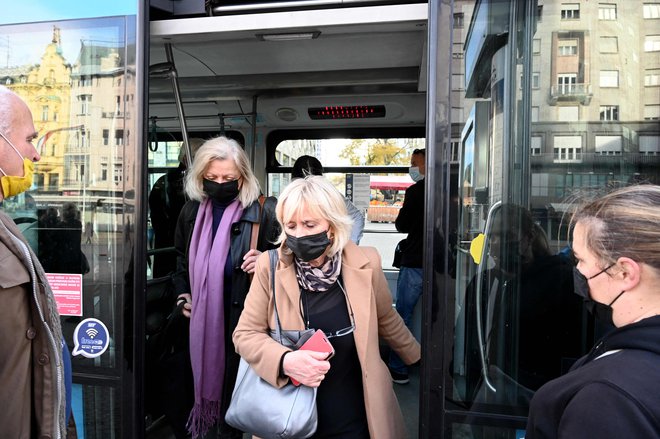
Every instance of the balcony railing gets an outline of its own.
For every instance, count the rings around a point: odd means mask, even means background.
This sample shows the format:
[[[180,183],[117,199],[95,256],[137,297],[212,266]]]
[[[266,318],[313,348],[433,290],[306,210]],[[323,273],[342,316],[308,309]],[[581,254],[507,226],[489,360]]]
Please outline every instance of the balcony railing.
[[[105,118],[121,118],[126,117],[124,118],[129,118],[129,113],[125,112],[115,111],[111,112],[102,112],[102,117]]]
[[[558,101],[567,102],[565,101],[574,102],[578,102],[584,105],[588,105],[590,102],[593,95],[591,84],[566,84],[562,85],[551,85],[549,103],[554,106]]]
[[[548,153],[532,155],[530,157],[532,165],[569,164],[591,165],[602,166],[610,166],[622,163],[630,165],[655,166],[660,166],[660,155],[653,155],[635,152],[635,153],[624,152],[616,155],[608,155],[590,152],[592,153],[579,153],[571,157],[564,156],[560,157],[552,153]]]

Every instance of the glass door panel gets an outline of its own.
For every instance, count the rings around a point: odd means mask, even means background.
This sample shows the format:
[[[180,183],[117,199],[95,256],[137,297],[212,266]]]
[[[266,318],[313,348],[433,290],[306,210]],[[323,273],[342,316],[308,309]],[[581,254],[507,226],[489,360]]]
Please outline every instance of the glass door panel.
[[[79,438],[119,438],[132,417],[133,404],[124,404],[125,391],[130,388],[124,365],[132,363],[132,253],[135,240],[137,171],[136,141],[139,137],[136,76],[136,15],[131,15],[0,26],[3,59],[10,68],[0,68],[1,83],[16,93],[29,105],[39,137],[36,145],[42,159],[36,163],[34,183],[28,192],[3,201],[3,210],[15,218],[46,272],[57,301],[65,340],[72,354],[73,375],[72,408]],[[136,5],[131,8],[124,3],[124,9],[135,11]]]

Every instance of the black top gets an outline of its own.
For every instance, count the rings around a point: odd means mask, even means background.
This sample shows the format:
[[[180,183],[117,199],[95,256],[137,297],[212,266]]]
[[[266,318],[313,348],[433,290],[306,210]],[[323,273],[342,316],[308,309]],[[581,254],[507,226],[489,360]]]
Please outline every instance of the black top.
[[[401,232],[408,233],[405,244],[401,249],[403,253],[401,259],[401,266],[416,268],[422,268],[424,221],[424,178],[411,186],[406,190],[403,204],[396,219],[395,224],[397,231]]]
[[[532,399],[525,438],[532,439],[574,438],[660,438],[660,328],[660,316],[655,316],[619,328],[607,335],[593,348],[591,352],[576,363],[570,373],[554,380],[541,387]]]
[[[353,332],[343,336],[329,338],[335,350],[335,355],[330,361],[331,367],[318,389],[317,397],[318,427],[313,438],[369,439],[369,435],[365,409],[360,365],[357,354]],[[301,299],[304,318],[309,320],[309,327],[322,330],[328,334],[351,326],[351,320],[348,311],[346,297],[337,282],[326,292],[310,292],[302,289]]]

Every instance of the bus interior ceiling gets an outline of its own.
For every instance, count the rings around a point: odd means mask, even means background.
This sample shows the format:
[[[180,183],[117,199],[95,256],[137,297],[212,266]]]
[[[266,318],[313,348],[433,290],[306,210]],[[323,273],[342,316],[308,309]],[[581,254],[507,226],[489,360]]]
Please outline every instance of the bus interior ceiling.
[[[361,7],[160,20],[151,22],[150,65],[168,62],[167,50],[170,45],[189,136],[194,136],[195,131],[218,131],[224,114],[224,129],[241,131],[247,140],[251,129],[251,113],[256,109],[257,148],[262,148],[269,131],[280,129],[292,129],[364,127],[419,127],[425,124],[427,17],[427,4],[409,4],[365,8]],[[160,130],[181,131],[171,77],[151,76],[149,82],[149,117]],[[379,118],[328,120],[312,120],[308,113],[309,107],[385,105],[385,117]]]

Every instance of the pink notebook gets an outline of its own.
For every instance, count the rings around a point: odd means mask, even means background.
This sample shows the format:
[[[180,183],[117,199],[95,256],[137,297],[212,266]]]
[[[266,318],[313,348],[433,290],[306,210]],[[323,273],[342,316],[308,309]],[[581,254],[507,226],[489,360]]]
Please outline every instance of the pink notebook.
[[[328,353],[328,357],[325,359],[330,359],[334,354],[334,349],[332,345],[326,336],[324,332],[320,330],[316,330],[312,336],[298,349],[303,350],[309,350],[317,352],[324,352]],[[291,377],[291,381],[296,387],[301,383]]]

